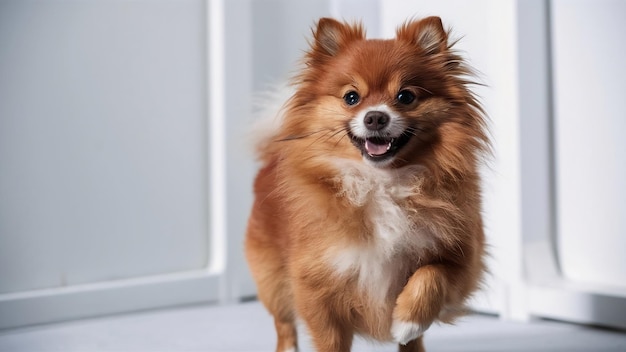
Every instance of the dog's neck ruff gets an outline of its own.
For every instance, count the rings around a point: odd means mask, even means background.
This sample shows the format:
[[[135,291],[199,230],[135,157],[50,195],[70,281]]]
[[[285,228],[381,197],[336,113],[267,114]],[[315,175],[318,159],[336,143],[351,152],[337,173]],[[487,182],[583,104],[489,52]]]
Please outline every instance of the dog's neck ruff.
[[[353,205],[358,207],[365,206],[368,201],[376,201],[376,198],[384,198],[384,201],[391,201],[395,203],[412,195],[420,193],[420,181],[425,170],[423,166],[416,165],[395,169],[388,169],[380,168],[361,162],[350,160],[341,159],[336,161],[336,166],[338,175],[335,181],[339,184],[339,191],[338,196],[344,197]]]

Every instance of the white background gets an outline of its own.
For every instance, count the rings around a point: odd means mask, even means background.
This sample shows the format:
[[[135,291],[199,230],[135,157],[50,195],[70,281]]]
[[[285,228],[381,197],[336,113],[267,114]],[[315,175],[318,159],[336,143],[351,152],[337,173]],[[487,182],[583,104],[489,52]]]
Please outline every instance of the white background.
[[[298,1],[276,0],[108,2],[104,1],[8,1],[0,2],[0,328],[193,302],[228,301],[255,294],[242,254],[243,233],[251,201],[251,185],[256,167],[249,149],[250,126],[254,119],[253,98],[268,86],[289,77],[306,47],[311,27],[320,15],[363,20],[370,36],[392,37],[396,27],[410,17],[440,15],[455,37],[462,37],[457,46],[481,74],[478,92],[492,121],[495,155],[484,172],[486,230],[491,248],[491,273],[486,290],[473,302],[474,308],[514,319],[540,316],[625,327],[626,263],[624,259],[626,144],[617,134],[624,129],[624,45],[620,35],[626,31],[619,15],[626,13],[622,1],[459,0],[431,1]]]

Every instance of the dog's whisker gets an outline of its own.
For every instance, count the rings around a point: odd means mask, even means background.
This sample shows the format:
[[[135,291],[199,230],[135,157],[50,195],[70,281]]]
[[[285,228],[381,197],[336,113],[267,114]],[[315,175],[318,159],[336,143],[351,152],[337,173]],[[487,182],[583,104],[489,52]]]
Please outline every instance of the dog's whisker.
[[[419,89],[420,90],[424,91],[432,95],[433,95],[433,92],[421,86],[416,86],[415,88]]]
[[[340,129],[339,129],[334,133],[330,136],[329,136],[328,140],[329,140],[339,134],[343,132],[347,135],[348,133],[348,129],[346,128],[342,128]],[[344,137],[342,135],[342,137],[340,139]]]
[[[307,150],[309,148],[313,145],[317,143],[323,138],[327,136],[328,136],[329,133],[333,133],[333,135],[336,133],[335,130],[331,129],[328,129],[325,133],[319,136],[307,146]],[[329,139],[328,137],[327,141]]]
[[[348,131],[344,131],[346,132],[339,138],[338,139],[334,146],[335,147],[337,147],[343,138],[348,136]]]
[[[307,138],[316,134],[323,132],[327,132],[330,130],[327,128],[315,131],[301,135],[297,135],[289,136],[279,139],[273,141],[277,142],[282,142]]]

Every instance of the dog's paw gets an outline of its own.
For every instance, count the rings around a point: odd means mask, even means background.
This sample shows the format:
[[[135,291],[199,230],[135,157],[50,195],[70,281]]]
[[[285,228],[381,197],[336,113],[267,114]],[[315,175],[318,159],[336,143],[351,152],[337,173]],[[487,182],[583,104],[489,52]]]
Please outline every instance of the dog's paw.
[[[430,327],[430,324],[424,325],[413,322],[402,321],[394,319],[391,329],[391,333],[395,341],[402,345],[405,345],[409,342],[417,338],[422,336],[425,331]]]

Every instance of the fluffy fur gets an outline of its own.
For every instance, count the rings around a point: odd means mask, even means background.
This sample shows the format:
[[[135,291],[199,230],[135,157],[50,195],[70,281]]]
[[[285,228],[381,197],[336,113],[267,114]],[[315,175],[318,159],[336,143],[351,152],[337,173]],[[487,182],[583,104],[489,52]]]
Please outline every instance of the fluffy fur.
[[[399,28],[395,40],[366,40],[362,27],[324,18],[318,22],[301,73],[293,80],[295,91],[280,112],[280,125],[259,144],[258,153],[263,165],[255,181],[255,199],[247,230],[246,255],[258,287],[259,297],[274,317],[278,339],[277,352],[297,350],[296,317],[304,321],[319,352],[349,351],[355,333],[383,341],[397,340],[401,351],[423,351],[422,335],[434,321],[449,322],[463,311],[464,302],[478,286],[483,273],[484,238],[481,217],[481,201],[478,169],[482,156],[489,148],[481,106],[469,89],[471,71],[454,51],[439,17],[410,21]]]

